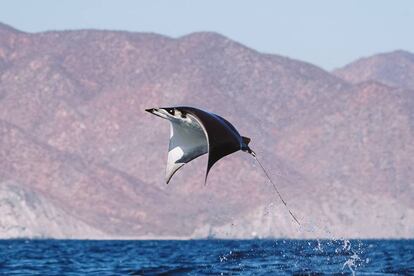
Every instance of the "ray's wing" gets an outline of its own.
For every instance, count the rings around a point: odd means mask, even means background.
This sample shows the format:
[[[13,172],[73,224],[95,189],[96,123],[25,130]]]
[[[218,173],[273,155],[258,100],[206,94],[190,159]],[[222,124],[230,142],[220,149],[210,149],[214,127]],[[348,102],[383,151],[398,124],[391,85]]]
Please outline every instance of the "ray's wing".
[[[171,127],[169,147],[168,158],[166,172],[166,183],[168,184],[175,172],[188,162],[208,152],[208,144],[206,135],[204,129],[196,118],[188,113],[186,121],[176,120],[170,120]]]
[[[223,118],[215,114],[191,107],[178,107],[188,113],[191,113],[197,120],[204,131],[207,138],[208,150],[209,155],[208,160],[207,169],[205,177],[205,182],[206,184],[209,172],[215,163],[222,158],[241,149],[242,138],[233,125]]]
[[[237,151],[241,149],[241,136],[232,124],[222,117],[213,113],[209,113],[208,119],[204,118],[202,119],[207,121],[204,125],[208,134],[212,134],[208,142],[210,150],[209,151],[209,156],[207,170],[205,178],[205,183],[207,182],[207,178],[210,171],[213,165],[222,158]]]

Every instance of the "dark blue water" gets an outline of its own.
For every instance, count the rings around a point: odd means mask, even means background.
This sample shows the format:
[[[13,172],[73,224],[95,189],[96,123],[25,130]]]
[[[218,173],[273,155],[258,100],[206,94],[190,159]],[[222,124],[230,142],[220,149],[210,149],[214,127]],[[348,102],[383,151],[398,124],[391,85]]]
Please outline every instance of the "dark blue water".
[[[403,275],[414,275],[414,240],[387,241],[379,240],[324,241],[262,240],[251,240],[247,241],[233,240],[158,241],[79,241],[57,240],[2,240],[0,244],[0,274],[5,275],[166,275],[329,275]]]

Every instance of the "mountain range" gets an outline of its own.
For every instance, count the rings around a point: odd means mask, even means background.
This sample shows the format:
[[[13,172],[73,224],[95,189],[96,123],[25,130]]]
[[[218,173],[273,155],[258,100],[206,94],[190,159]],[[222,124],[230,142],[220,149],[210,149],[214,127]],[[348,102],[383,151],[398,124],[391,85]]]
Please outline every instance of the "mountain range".
[[[110,239],[260,238],[281,237],[297,238],[332,237],[361,238],[413,238],[414,232],[414,54],[401,50],[360,59],[331,73],[311,64],[283,56],[261,53],[216,33],[201,32],[175,38],[150,33],[92,30],[54,31],[29,34],[0,23],[0,238],[87,238]],[[253,139],[251,144],[301,223],[300,228],[295,224],[256,163],[249,155],[241,152],[228,156],[214,166],[205,185],[206,156],[198,158],[181,169],[167,186],[164,181],[169,132],[168,123],[145,112],[146,108],[177,105],[195,106],[221,115],[233,123],[240,133]]]

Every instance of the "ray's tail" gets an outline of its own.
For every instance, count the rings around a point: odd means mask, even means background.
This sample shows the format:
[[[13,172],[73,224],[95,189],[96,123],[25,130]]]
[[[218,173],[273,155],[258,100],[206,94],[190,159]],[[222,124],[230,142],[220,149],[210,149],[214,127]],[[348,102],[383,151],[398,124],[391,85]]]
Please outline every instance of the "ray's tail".
[[[287,209],[289,213],[294,220],[299,226],[301,225],[299,221],[296,217],[292,212],[288,206],[286,202],[283,198],[277,187],[270,177],[267,171],[261,163],[257,157],[255,152],[250,149],[248,151],[254,158],[260,166],[262,169],[267,178],[272,185],[275,191],[280,199]],[[284,179],[286,178],[281,175],[278,176],[285,178]],[[290,181],[286,179],[289,183]]]

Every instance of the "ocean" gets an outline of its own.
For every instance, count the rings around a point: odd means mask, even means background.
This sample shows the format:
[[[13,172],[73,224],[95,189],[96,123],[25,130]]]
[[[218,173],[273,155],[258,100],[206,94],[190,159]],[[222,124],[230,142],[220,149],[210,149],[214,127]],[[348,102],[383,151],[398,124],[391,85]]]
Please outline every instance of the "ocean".
[[[178,241],[174,240],[156,241],[128,241],[40,240],[0,240],[0,275],[7,275],[197,275],[414,275],[414,240],[222,240],[200,240]]]

